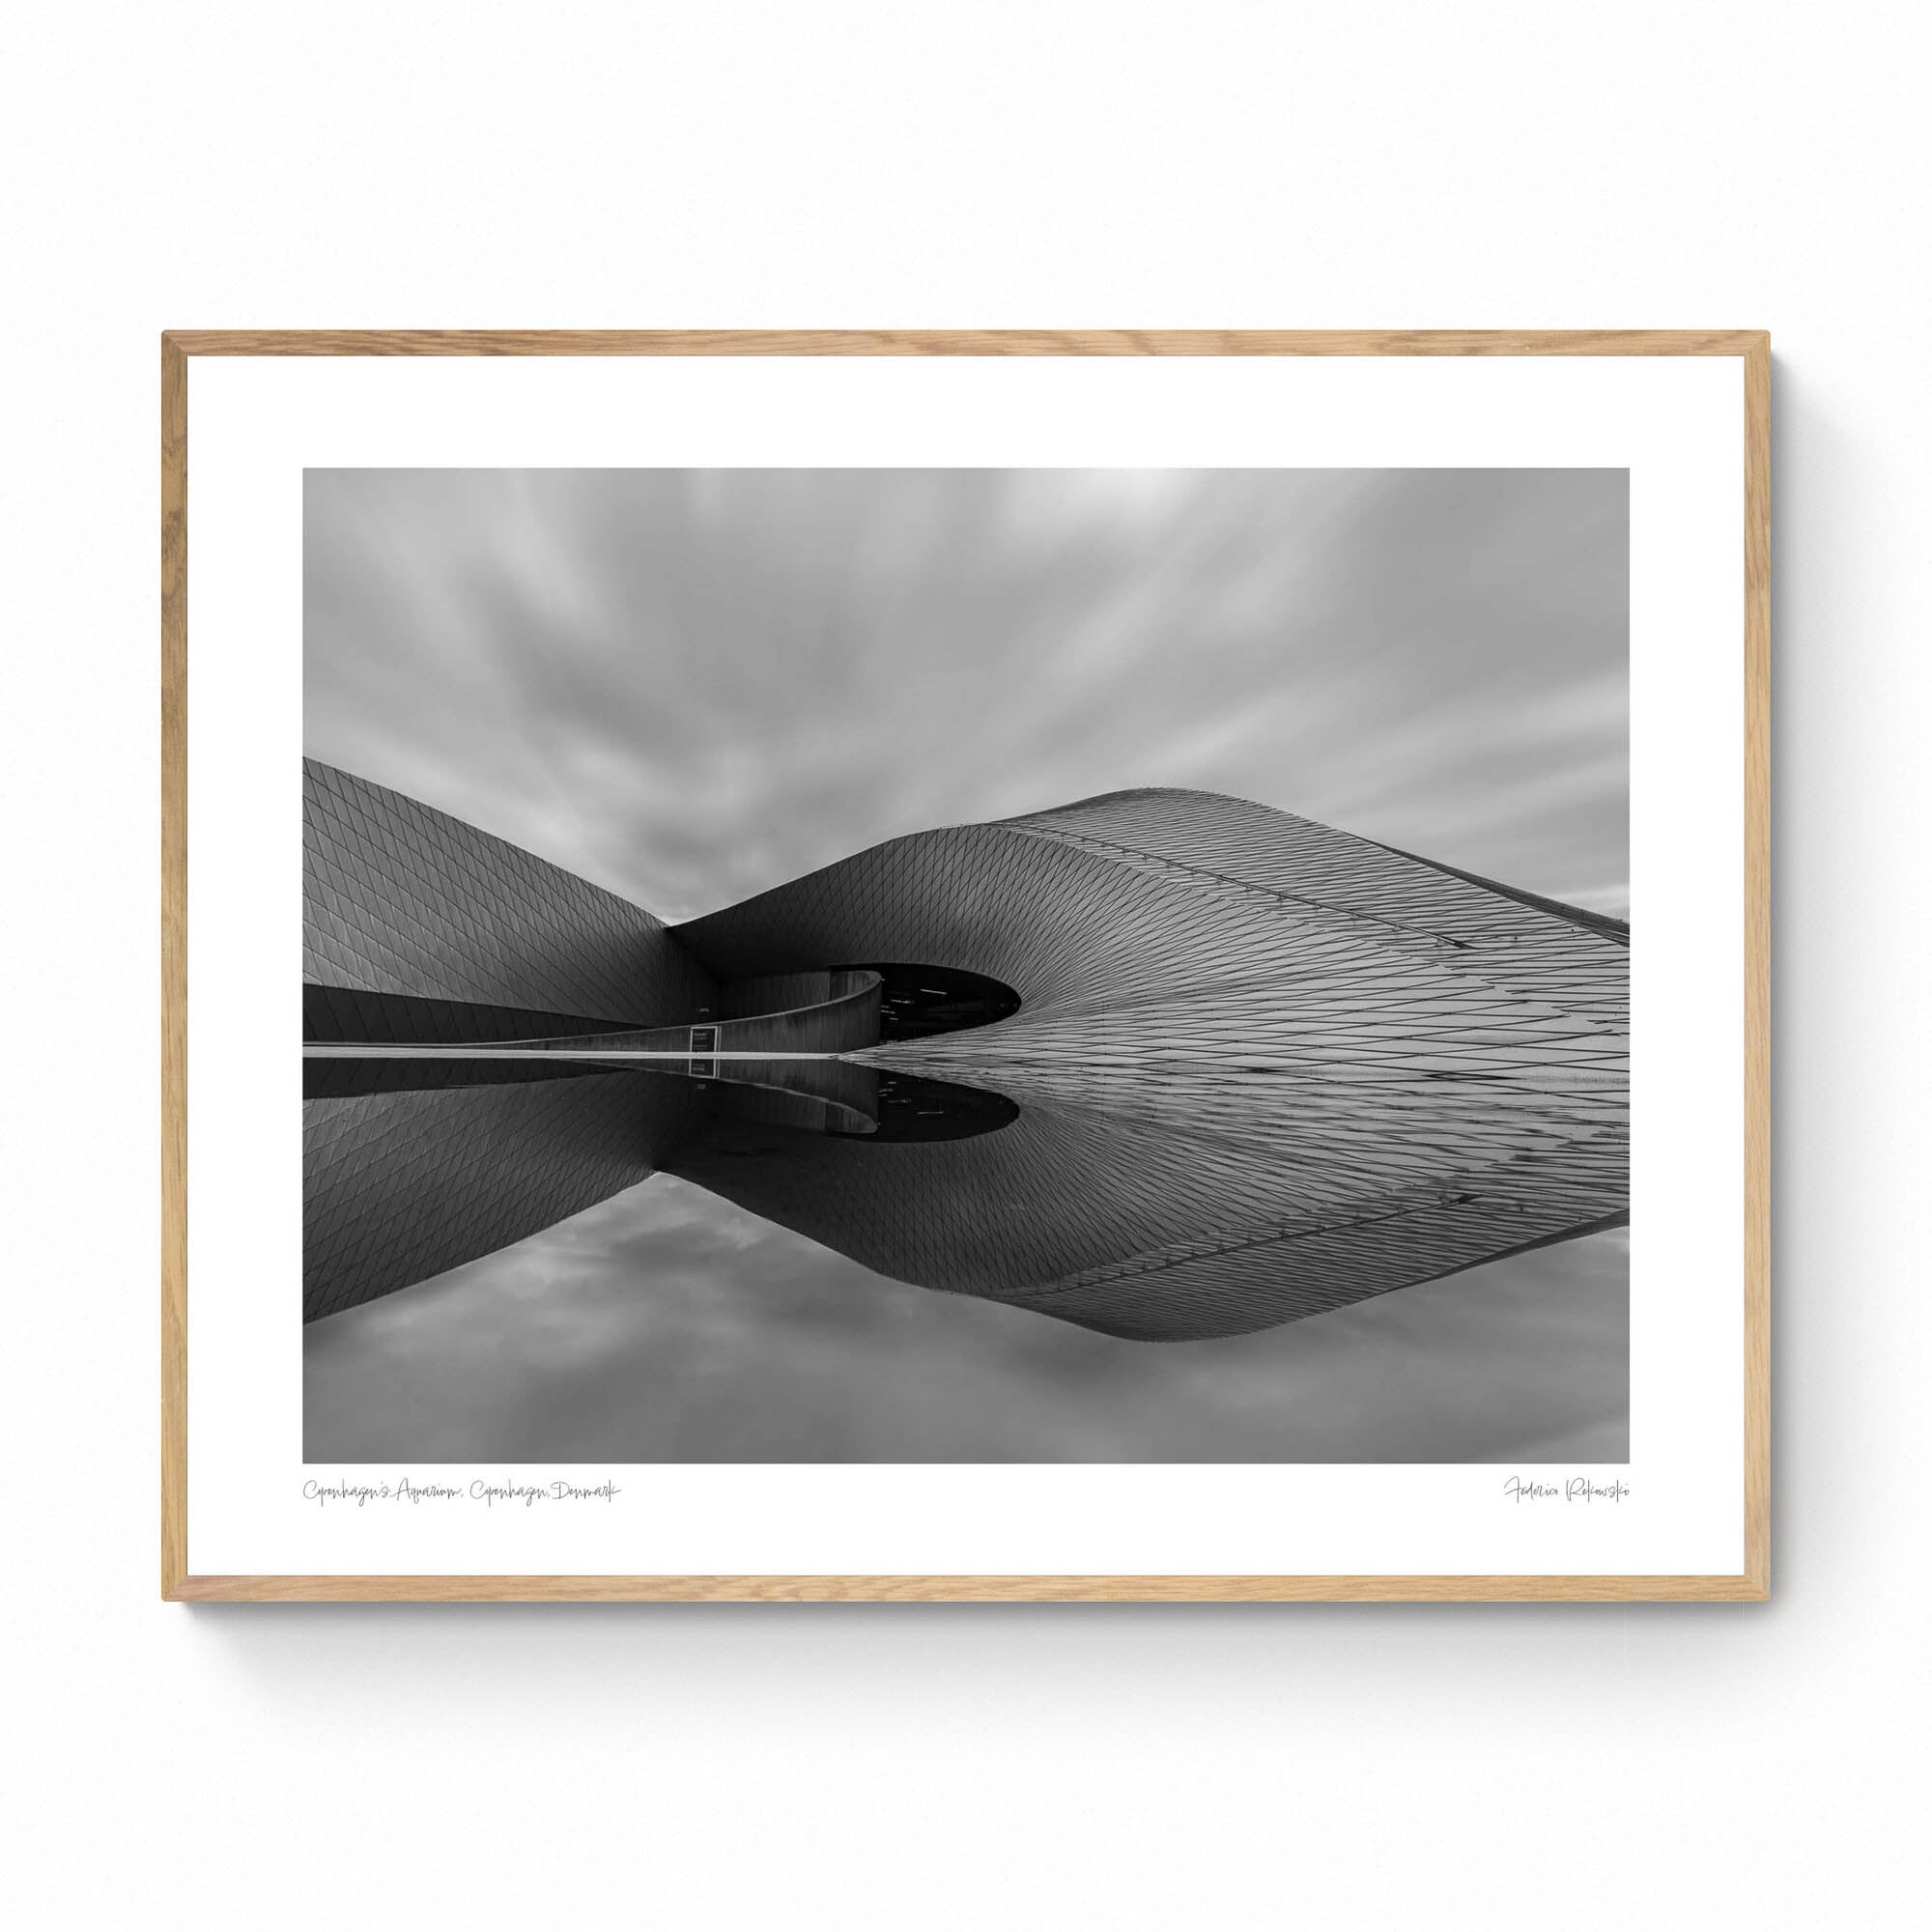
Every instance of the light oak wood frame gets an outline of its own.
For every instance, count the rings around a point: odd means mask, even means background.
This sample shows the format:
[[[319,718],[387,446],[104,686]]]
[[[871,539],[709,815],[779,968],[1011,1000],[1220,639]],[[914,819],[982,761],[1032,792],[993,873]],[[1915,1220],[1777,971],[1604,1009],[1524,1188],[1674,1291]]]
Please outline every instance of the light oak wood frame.
[[[326,1601],[1513,1602],[1763,1602],[1770,1596],[1770,337],[1765,331],[1209,331],[1182,330],[473,331],[172,330],[161,337],[162,1111],[161,1593],[169,1601]],[[647,355],[881,355],[1711,356],[1738,358],[1744,379],[1746,788],[1746,1063],[1744,1570],[1738,1575],[1686,1576],[192,1576],[187,1573],[186,770],[187,359],[191,356]]]

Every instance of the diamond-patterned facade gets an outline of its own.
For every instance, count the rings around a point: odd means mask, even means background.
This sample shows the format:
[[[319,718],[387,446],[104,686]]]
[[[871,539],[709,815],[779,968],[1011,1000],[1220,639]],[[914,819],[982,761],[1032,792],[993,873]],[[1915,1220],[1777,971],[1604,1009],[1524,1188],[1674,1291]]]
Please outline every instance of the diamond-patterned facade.
[[[639,1026],[682,1022],[714,1001],[710,979],[653,915],[522,849],[388,788],[304,758],[304,981],[310,985]]]
[[[752,1159],[726,1118],[699,1109],[682,1133],[653,1129],[648,1158],[907,1282],[996,1297],[1117,1334],[1180,1340],[1264,1327],[1619,1221],[1628,1210],[1628,933],[1622,925],[1265,808],[1201,792],[1126,791],[1011,820],[900,838],[670,931],[552,867],[432,813],[425,818],[318,779],[335,906],[381,904],[346,943],[330,925],[313,956],[384,993],[588,1012],[583,996],[729,997],[732,984],[881,961],[917,961],[1003,982],[1022,1000],[1009,1020],[848,1055],[879,1068],[994,1088],[1020,1105],[1012,1123],[968,1140],[906,1146],[773,1127]],[[495,1153],[479,1147],[516,1108],[437,1094],[387,1113],[341,1101],[329,1141],[332,1254],[349,1236],[358,1186],[383,1194],[382,1166],[409,1169],[411,1133],[435,1144],[415,1220],[477,1219],[507,1240],[586,1204],[567,1187],[505,1190],[508,1169],[542,1157],[520,1126]],[[408,1260],[376,1268],[385,1285],[437,1255],[472,1241],[412,1228]],[[516,907],[452,917],[451,902],[501,876]],[[434,942],[412,940],[403,897],[437,910]],[[628,1184],[579,1140],[584,1185]],[[344,883],[372,851],[380,861],[375,888],[347,895]],[[622,1091],[677,1084],[616,1078],[568,1085]],[[433,876],[452,853],[468,867],[457,889]],[[372,1219],[402,1234],[410,1216],[384,1206]],[[487,957],[471,963],[463,948],[487,929]],[[388,1151],[349,1160],[350,1141]]]

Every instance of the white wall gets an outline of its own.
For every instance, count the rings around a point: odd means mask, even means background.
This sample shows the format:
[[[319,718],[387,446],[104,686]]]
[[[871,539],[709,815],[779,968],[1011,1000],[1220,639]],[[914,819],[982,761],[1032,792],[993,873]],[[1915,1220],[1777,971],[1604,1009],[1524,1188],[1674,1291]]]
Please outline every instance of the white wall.
[[[1926,14],[1915,5],[1022,5],[978,7],[42,6],[14,16],[0,64],[4,810],[0,948],[9,993],[4,1458],[10,1747],[0,1754],[21,1925],[1190,1923],[1889,1926],[1916,1917],[1928,1706],[1921,1448],[1929,1319],[1923,1255],[1925,611],[1929,489]],[[156,1601],[156,334],[163,326],[325,325],[1770,326],[1776,342],[1779,981],[1776,1602],[1723,1610],[185,1610]]]

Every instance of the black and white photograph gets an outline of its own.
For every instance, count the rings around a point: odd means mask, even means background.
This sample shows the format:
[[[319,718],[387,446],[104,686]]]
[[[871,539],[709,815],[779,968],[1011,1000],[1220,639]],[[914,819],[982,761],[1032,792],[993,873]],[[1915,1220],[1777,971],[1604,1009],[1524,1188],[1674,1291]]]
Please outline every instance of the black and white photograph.
[[[243,7],[235,0],[86,0],[9,21],[0,245],[8,291],[4,975],[15,1026],[8,1109],[6,1913],[28,1932],[1889,1932],[1925,1912],[1924,1462],[1927,1038],[1932,388],[1914,327],[1931,293],[1932,8],[1776,6],[881,4]]]
[[[315,1463],[1618,1463],[1629,1456],[1629,479],[1625,469],[307,469],[303,481],[303,1460]]]

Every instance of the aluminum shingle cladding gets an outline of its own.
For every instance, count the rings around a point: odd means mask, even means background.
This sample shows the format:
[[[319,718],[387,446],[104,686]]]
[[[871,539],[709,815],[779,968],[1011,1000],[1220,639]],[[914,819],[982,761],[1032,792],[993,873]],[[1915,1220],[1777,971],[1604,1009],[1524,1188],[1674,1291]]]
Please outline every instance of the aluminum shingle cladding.
[[[357,990],[585,1016],[636,1025],[675,1024],[712,1000],[708,978],[652,915],[554,865],[391,789],[304,758],[304,980]]]
[[[682,945],[721,980],[896,961],[984,973],[1018,991],[1023,1009],[1001,1023],[870,1050],[854,1058],[997,1089],[1021,1104],[1017,1121],[979,1139],[923,1147],[789,1135],[784,1159],[754,1163],[696,1136],[621,1122],[623,1078],[596,1095],[394,1096],[317,1105],[310,1187],[316,1261],[310,1313],[327,1313],[519,1237],[660,1165],[900,1279],[997,1298],[1118,1335],[1178,1341],[1261,1329],[1619,1220],[1628,1210],[1628,943],[1619,925],[1254,804],[1188,791],[1127,791],[1012,820],[899,838],[668,934],[645,915],[445,816],[323,768],[311,784],[315,877],[361,882],[353,916],[324,897],[323,966],[382,989],[585,1012],[584,989],[638,986],[635,946],[649,997],[698,983],[674,972]],[[436,935],[405,950],[424,907]]]
[[[1371,1065],[1452,1075],[1536,1068],[1536,1077],[1617,1087],[1623,1077],[1628,1004],[1628,948],[1589,926],[1342,832],[1243,801],[1186,791],[1123,792],[1019,819],[899,838],[673,931],[723,979],[813,964],[905,960],[987,973],[1021,993],[1023,1011],[996,1025],[879,1051],[880,1060],[959,1069],[1050,1059],[1083,1063],[1210,1062],[1363,1076]]]
[[[655,1167],[658,1142],[667,1132],[665,1082],[595,1076],[303,1100],[303,1321],[314,1321],[420,1281],[509,1245],[645,1179]]]
[[[898,1280],[995,1299],[1129,1339],[1183,1342],[1251,1332],[1451,1273],[1528,1246],[1613,1222],[1625,1209],[1626,1147],[1615,1129],[1513,1122],[1508,1106],[1422,1112],[1371,1095],[1315,1110],[1282,1083],[1240,1091],[1206,1073],[1178,1068],[1156,1078],[1088,1076],[1080,1098],[1053,1079],[1001,1078],[1022,1110],[1011,1125],[975,1139],[932,1147],[794,1136],[780,1161],[753,1162],[697,1142],[667,1151],[664,1167]]]
[[[1618,1221],[1628,1212],[1628,944],[1616,923],[1538,901],[1286,813],[1211,794],[1138,790],[995,824],[902,838],[676,931],[720,974],[781,970],[795,959],[914,960],[987,973],[1021,992],[1022,1012],[997,1025],[868,1051],[871,1063],[997,1087],[1023,1106],[1011,1127],[954,1148],[799,1149],[780,1199],[756,1171],[717,1167],[703,1182],[899,1278],[989,1295],[1123,1336],[1177,1340],[1244,1332],[1443,1275],[1523,1247]]]

